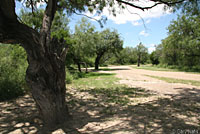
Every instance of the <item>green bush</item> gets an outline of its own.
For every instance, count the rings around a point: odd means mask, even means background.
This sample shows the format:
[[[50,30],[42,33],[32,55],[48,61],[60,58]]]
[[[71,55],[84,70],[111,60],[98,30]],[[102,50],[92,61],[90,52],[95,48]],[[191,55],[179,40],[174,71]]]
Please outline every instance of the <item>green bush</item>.
[[[87,77],[87,73],[83,72],[80,72],[76,70],[72,70],[66,69],[66,77],[65,81],[66,79],[66,84],[71,84],[73,80],[80,79],[78,78],[83,78]]]
[[[0,63],[0,101],[3,101],[15,98],[19,96],[24,94],[28,89],[26,85],[25,78],[25,71],[27,67],[26,56],[25,51],[19,46],[18,45],[14,46],[6,44],[0,44],[0,58],[1,56]]]
[[[65,78],[66,84],[71,84],[73,80],[73,77],[67,69],[66,74],[66,80]]]
[[[25,92],[24,88],[22,87],[21,86],[21,85],[16,82],[9,80],[2,80],[4,81],[0,81],[0,101],[4,101],[7,100],[12,99],[24,94]]]
[[[196,72],[200,72],[200,66],[193,66],[192,69],[192,71]]]
[[[26,86],[25,79],[25,70],[22,74],[22,70],[19,70],[19,68],[15,68],[5,63],[6,64],[1,64],[0,69],[0,101],[3,101],[15,98],[21,95],[22,95],[28,90]]]

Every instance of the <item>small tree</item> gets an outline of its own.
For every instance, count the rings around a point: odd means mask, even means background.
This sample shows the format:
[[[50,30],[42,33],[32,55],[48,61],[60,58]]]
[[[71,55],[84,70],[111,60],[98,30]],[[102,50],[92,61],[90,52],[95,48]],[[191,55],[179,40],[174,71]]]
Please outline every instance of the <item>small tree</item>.
[[[75,32],[72,37],[74,42],[71,46],[69,52],[70,53],[72,58],[73,58],[74,63],[77,64],[79,72],[81,72],[81,65],[82,63],[86,65],[84,66],[87,66],[87,59],[95,54],[93,54],[94,39],[93,41],[95,27],[89,22],[88,21],[86,18],[82,18],[75,27]]]
[[[159,56],[156,51],[153,51],[150,55],[150,59],[152,64],[154,65],[158,65],[159,63]]]
[[[122,51],[123,42],[120,38],[119,34],[115,31],[111,31],[108,29],[105,30],[99,33],[96,33],[95,40],[96,38],[95,51],[96,56],[95,61],[95,69],[98,70],[99,68],[99,64],[102,57],[107,53],[116,53],[120,51],[121,49]]]
[[[139,45],[137,45],[135,49],[136,49],[137,57],[137,66],[139,67],[141,63],[144,63],[146,61],[148,53],[148,50],[140,41]]]

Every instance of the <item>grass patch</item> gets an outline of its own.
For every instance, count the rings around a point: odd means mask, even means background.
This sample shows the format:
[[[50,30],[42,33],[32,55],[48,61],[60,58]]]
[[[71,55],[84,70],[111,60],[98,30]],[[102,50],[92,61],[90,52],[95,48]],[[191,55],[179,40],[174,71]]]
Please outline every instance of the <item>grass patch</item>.
[[[132,68],[137,69],[141,69],[153,71],[162,71],[177,72],[186,72],[191,73],[200,74],[200,70],[199,67],[190,67],[192,68],[188,67],[173,66],[161,65],[156,65],[158,66],[154,65],[144,65],[139,67],[135,66],[131,66]]]
[[[109,88],[115,86],[116,86],[115,82],[120,79],[117,78],[113,76],[116,74],[112,73],[104,73],[92,72],[88,72],[90,73],[86,73],[82,74],[82,76],[72,81],[72,84],[69,85],[72,86],[75,88],[85,88],[83,89],[92,88]]]
[[[160,77],[156,76],[144,75],[146,76],[154,78],[165,81],[169,83],[178,83],[187,84],[195,86],[200,86],[200,81],[190,80],[177,79],[165,77]]]
[[[143,65],[145,66],[136,67],[138,66],[131,66],[132,68],[137,69],[141,69],[153,71],[167,71],[174,72],[178,72],[178,70],[177,69],[173,69],[165,68],[157,66],[147,65]]]

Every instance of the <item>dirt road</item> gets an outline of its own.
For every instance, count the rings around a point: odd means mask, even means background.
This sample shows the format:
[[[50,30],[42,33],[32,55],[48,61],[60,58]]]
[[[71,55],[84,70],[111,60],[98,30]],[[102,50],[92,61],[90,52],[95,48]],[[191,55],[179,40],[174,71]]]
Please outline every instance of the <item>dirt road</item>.
[[[125,84],[130,86],[133,87],[139,87],[144,88],[148,90],[154,91],[159,94],[164,95],[168,95],[177,94],[184,91],[185,90],[189,89],[190,90],[200,90],[200,87],[185,84],[177,83],[168,83],[164,81],[160,80],[150,77],[146,76],[146,75],[163,77],[179,79],[188,80],[192,80],[199,81],[200,83],[200,76],[199,74],[195,74],[182,72],[174,72],[156,71],[152,71],[140,69],[133,69],[132,67],[128,66],[109,66],[111,67],[107,67],[112,70],[110,71],[102,71],[105,72],[110,73],[114,73],[118,74],[116,76],[121,79],[120,82],[121,84]]]

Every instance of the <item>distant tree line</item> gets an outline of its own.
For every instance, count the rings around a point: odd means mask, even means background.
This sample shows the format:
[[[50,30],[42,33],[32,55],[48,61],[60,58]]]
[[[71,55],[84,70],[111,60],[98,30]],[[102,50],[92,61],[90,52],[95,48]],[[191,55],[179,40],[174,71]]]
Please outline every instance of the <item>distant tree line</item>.
[[[200,71],[200,20],[200,16],[197,10],[196,12],[192,11],[189,11],[185,12],[178,16],[177,20],[173,20],[169,26],[168,29],[168,36],[164,39],[163,39],[161,44],[157,46],[155,51],[151,53],[150,59],[151,59],[152,64],[164,64],[168,66],[176,66],[181,69],[182,68],[183,68],[195,71]]]

